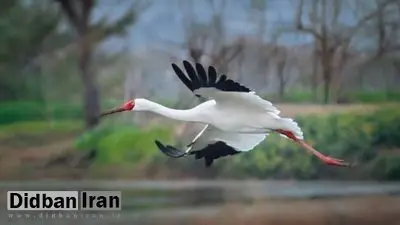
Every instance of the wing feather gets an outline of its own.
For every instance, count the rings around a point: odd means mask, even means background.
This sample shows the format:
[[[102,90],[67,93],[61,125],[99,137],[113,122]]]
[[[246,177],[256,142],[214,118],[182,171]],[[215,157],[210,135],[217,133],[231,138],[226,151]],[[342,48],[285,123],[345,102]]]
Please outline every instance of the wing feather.
[[[193,67],[188,61],[184,61],[183,64],[186,71],[188,75],[192,82],[192,87],[195,89],[197,89],[201,87],[201,83],[194,68]]]
[[[247,92],[249,93],[241,92],[226,92],[208,88],[201,88],[196,90],[196,94],[209,98],[214,99],[218,105],[233,108],[240,106],[243,108],[248,108],[249,110],[265,112],[271,113],[277,115],[281,113],[271,102],[266,100],[262,98],[254,92]]]
[[[183,61],[183,65],[187,75],[175,64],[172,64],[173,69],[178,77],[195,95],[201,99],[205,99],[206,98],[215,100],[217,104],[228,106],[230,103],[232,107],[240,105],[272,113],[277,115],[281,112],[277,108],[272,105],[272,103],[263,99],[248,88],[230,79],[229,80],[225,74],[218,76],[215,67],[211,66],[208,67],[208,74],[202,64],[196,63],[195,68],[187,61]]]
[[[218,129],[211,126],[208,126],[203,132],[201,136],[197,138],[197,139],[192,146],[191,151],[196,151],[200,150],[210,144],[215,143],[219,141],[226,143],[225,144],[230,146],[236,150],[241,152],[245,151],[249,151],[253,149],[257,145],[264,140],[267,134],[240,133],[222,131]]]
[[[158,141],[156,143],[160,150],[165,154],[171,157],[177,158],[183,156],[188,153],[195,156],[195,159],[200,159],[204,158],[206,167],[210,167],[214,160],[225,156],[238,154],[238,153],[251,150],[257,145],[265,139],[268,134],[259,134],[237,133],[232,133],[223,131],[208,125],[206,125],[196,136],[188,146],[187,150],[180,150],[168,145],[165,146]]]
[[[223,157],[231,155],[235,155],[241,152],[246,151],[250,151],[257,145],[264,140],[267,135],[265,134],[258,134],[236,133],[232,133],[223,131],[218,129],[211,126],[207,126],[206,129],[201,131],[202,135],[199,136],[193,143],[190,150],[191,154],[195,154],[195,158],[199,159],[204,158],[205,160],[206,167],[211,166],[214,160]]]
[[[213,66],[209,66],[208,69],[209,83],[212,85],[216,83],[217,78],[217,74],[216,70]]]
[[[192,87],[192,83],[179,67],[175,64],[172,64],[172,67],[175,73],[178,77],[185,85],[186,86],[192,91],[195,89]]]
[[[195,66],[196,70],[192,65],[192,64],[187,61],[183,61],[183,66],[186,72],[187,77],[183,72],[176,64],[172,64],[173,69],[176,74],[181,81],[193,92],[199,89],[204,88],[213,88],[217,89],[221,91],[232,92],[250,92],[250,89],[232,80],[227,78],[226,75],[222,75],[218,78],[216,69],[212,66],[208,66],[208,75],[205,71],[203,65],[197,63]]]
[[[196,69],[198,74],[201,81],[202,86],[203,85],[206,85],[208,81],[207,74],[204,68],[201,64],[197,63],[196,64]]]

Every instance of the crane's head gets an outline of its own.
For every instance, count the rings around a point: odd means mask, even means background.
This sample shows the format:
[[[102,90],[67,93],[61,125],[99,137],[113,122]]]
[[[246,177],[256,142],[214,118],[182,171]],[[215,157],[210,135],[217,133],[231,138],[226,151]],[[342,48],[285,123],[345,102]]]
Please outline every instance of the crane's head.
[[[127,111],[132,111],[135,106],[135,100],[130,100],[128,101],[127,101],[121,106],[114,109],[112,109],[102,113],[101,116],[104,116],[116,113]]]

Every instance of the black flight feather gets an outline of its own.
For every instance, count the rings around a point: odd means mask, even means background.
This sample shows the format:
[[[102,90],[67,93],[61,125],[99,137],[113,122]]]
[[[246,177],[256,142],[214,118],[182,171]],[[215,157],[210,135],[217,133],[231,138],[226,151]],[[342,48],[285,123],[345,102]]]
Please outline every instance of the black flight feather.
[[[198,159],[204,158],[206,167],[207,167],[211,166],[214,160],[223,157],[240,153],[240,151],[237,151],[232,147],[221,141],[218,141],[217,143],[211,144],[204,148],[196,151],[190,152],[190,154],[195,154],[195,158]]]
[[[194,151],[189,152],[190,155],[194,155],[195,159],[199,159],[204,158],[206,167],[210,167],[215,159],[216,159],[230,155],[234,155],[240,153],[240,151],[237,151],[232,147],[221,141],[217,142],[209,145],[202,149]],[[178,158],[182,157],[186,155],[185,151],[177,149],[177,148],[167,145],[168,146],[163,145],[160,141],[156,140],[155,142],[158,148],[166,155],[173,158]]]
[[[201,64],[197,63],[196,64],[196,69],[198,74],[201,81],[202,86],[203,85],[206,85],[208,81],[207,74],[204,68]]]
[[[189,80],[183,72],[176,64],[172,64],[172,67],[175,73],[182,82],[192,91],[194,90],[194,87],[193,89],[191,80]]]
[[[192,82],[192,87],[195,89],[199,89],[201,86],[201,84],[196,72],[193,67],[188,61],[184,61],[183,64],[188,75]]]
[[[183,61],[183,66],[186,72],[186,75],[176,64],[172,64],[173,69],[176,74],[181,81],[193,92],[198,89],[203,88],[208,88],[212,87],[217,89],[221,91],[232,92],[250,92],[250,89],[244,86],[239,83],[227,78],[227,76],[223,74],[218,77],[216,69],[212,66],[209,66],[207,72],[202,64],[196,63],[194,67],[189,61]],[[200,95],[196,94],[197,97],[201,97]]]
[[[216,69],[212,66],[209,66],[208,70],[209,80],[210,84],[214,84],[216,83],[217,75]]]

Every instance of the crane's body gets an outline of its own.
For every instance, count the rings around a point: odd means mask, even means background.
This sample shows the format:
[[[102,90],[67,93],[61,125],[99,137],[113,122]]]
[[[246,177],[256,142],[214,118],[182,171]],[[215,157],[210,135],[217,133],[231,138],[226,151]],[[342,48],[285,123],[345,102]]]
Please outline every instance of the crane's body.
[[[218,77],[215,68],[209,65],[208,74],[202,65],[197,63],[194,68],[189,62],[184,61],[184,66],[187,73],[187,77],[183,72],[176,64],[172,64],[173,69],[180,80],[198,97],[210,99],[190,109],[184,110],[172,109],[146,99],[140,98],[126,102],[123,106],[105,113],[103,115],[126,111],[148,111],[162,115],[171,119],[204,124],[204,127],[196,137],[187,145],[185,150],[180,150],[174,147],[168,145],[166,146],[159,141],[155,141],[157,146],[162,152],[171,157],[178,158],[189,155],[195,155],[196,159],[204,158],[206,166],[210,166],[214,160],[220,157],[237,154],[241,152],[249,151],[265,139],[269,133],[274,132],[278,133],[282,136],[292,140],[316,156],[327,164],[339,166],[349,166],[344,161],[323,155],[304,142],[302,130],[293,119],[287,118],[283,118],[279,116],[280,111],[269,102],[263,99],[254,92],[236,82],[229,79],[224,75]]]
[[[262,109],[258,110],[248,110],[250,109],[257,108],[256,106],[252,107],[251,105],[245,106],[245,103],[240,107],[226,106],[217,104],[215,100],[209,100],[190,109],[184,110],[169,109],[158,104],[147,100],[138,98],[140,99],[135,99],[135,107],[140,107],[135,111],[148,111],[163,115],[176,120],[206,124],[209,124],[214,127],[226,132],[239,133],[264,133],[268,132],[272,129],[282,128],[282,125],[287,125],[290,129],[295,127],[297,132],[300,132],[300,128],[290,119],[278,117],[278,115]],[[270,116],[264,116],[263,114],[266,114]],[[299,133],[299,137],[303,136]],[[232,113],[233,110],[236,113]]]

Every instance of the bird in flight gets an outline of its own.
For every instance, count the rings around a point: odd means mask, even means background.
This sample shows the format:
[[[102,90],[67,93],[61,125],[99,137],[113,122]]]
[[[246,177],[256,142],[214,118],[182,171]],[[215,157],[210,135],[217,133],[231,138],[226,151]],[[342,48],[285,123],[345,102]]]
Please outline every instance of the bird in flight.
[[[194,155],[195,159],[204,159],[206,168],[211,166],[214,160],[221,157],[243,153],[251,150],[260,143],[271,133],[277,133],[284,137],[293,141],[314,155],[325,164],[336,166],[351,166],[343,160],[330,157],[319,152],[303,140],[303,131],[293,119],[279,117],[280,111],[268,101],[263,99],[248,88],[228,78],[224,74],[218,75],[216,70],[212,65],[207,68],[197,62],[193,65],[187,61],[183,61],[183,68],[187,74],[177,65],[173,63],[172,67],[176,75],[193,94],[201,99],[208,99],[208,100],[190,109],[184,110],[172,109],[143,98],[138,98],[125,102],[122,106],[103,113],[101,116],[127,111],[149,111],[176,120],[204,124],[204,127],[183,150],[167,145],[155,140],[157,147],[165,154],[170,157],[177,158]]]

